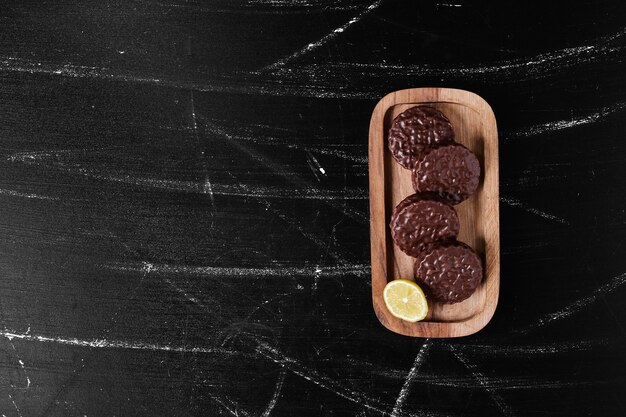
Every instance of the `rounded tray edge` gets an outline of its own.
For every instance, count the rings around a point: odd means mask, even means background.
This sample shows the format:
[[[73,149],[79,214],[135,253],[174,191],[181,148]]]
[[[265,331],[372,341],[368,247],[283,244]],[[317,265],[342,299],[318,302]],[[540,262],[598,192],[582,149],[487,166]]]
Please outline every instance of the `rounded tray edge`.
[[[495,281],[497,289],[491,298],[485,301],[484,308],[465,320],[457,322],[430,322],[426,321],[414,323],[402,322],[384,311],[385,306],[379,307],[383,295],[376,296],[372,290],[372,304],[378,320],[387,330],[397,334],[410,337],[433,338],[453,338],[469,336],[478,332],[487,326],[495,314],[499,299],[500,276],[499,269]],[[419,91],[433,102],[448,102],[463,105],[470,108],[480,114],[492,124],[496,153],[498,143],[497,124],[494,111],[487,101],[479,95],[471,91],[461,89],[438,87],[420,87],[398,90],[388,93],[379,100],[373,110],[369,128],[368,155],[371,151],[372,128],[375,122],[384,120],[387,111],[393,106],[404,103],[411,103],[411,100],[405,101],[404,99]],[[498,247],[499,245],[499,214],[498,216]],[[450,333],[441,329],[452,328]],[[370,170],[372,161],[368,163]],[[499,202],[499,192],[496,198]],[[370,200],[370,210],[373,204]],[[428,330],[432,328],[437,332]]]

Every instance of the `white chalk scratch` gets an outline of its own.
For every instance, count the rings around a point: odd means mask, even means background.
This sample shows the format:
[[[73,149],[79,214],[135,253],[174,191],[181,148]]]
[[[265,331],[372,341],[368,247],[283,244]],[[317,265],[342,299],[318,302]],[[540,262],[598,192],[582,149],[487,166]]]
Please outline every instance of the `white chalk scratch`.
[[[479,369],[477,365],[472,362],[453,345],[447,345],[448,348],[459,361],[468,369],[489,395],[503,415],[508,417],[512,417],[515,415],[512,409],[496,391],[490,386],[489,381]]]
[[[548,380],[531,375],[515,377],[503,376],[486,377],[481,383],[472,375],[446,375],[439,373],[422,373],[418,372],[414,376],[412,385],[452,388],[483,388],[487,386],[497,391],[516,390],[535,390],[539,388],[554,389],[561,389],[565,386],[580,386],[606,384],[606,380],[599,379],[595,380]],[[380,377],[392,380],[406,381],[407,374],[405,370],[397,369],[375,363],[353,359],[348,361],[353,364],[359,369],[366,369],[368,374],[373,374]],[[468,345],[455,345],[456,348],[466,352],[474,353],[482,357],[491,355],[492,351],[498,349],[499,345]],[[536,353],[535,347],[525,346],[518,350],[513,346],[506,346],[498,352],[507,357],[507,349],[511,348],[510,352],[513,356],[517,355],[531,360]],[[561,350],[565,352],[576,352],[578,348],[572,346],[572,350]],[[611,341],[610,347],[616,348],[615,341]]]
[[[445,76],[482,79],[494,83],[546,77],[568,68],[595,61],[602,57],[618,58],[623,47],[608,47],[608,43],[622,37],[626,32],[624,28],[613,34],[590,41],[588,45],[562,49],[537,55],[472,67],[444,68],[433,67],[426,64],[401,65],[374,63],[327,63],[299,68],[283,68],[284,64],[328,42],[381,4],[377,1],[365,9],[357,16],[319,40],[259,71],[239,73],[240,79],[235,82],[231,79],[213,75],[197,81],[183,81],[172,79],[163,79],[155,76],[135,74],[104,67],[83,66],[70,63],[55,63],[0,55],[0,72],[12,72],[78,78],[89,78],[128,83],[142,83],[187,90],[280,96],[316,97],[321,98],[380,98],[380,88],[368,88],[391,77],[404,77],[409,80],[417,76],[441,78]],[[365,87],[345,90],[345,80],[333,81],[329,75],[340,74],[350,67],[359,68]],[[273,82],[277,78],[285,82]]]
[[[217,7],[213,4],[209,7],[205,7],[186,1],[183,3],[156,3],[157,6],[168,8],[174,8],[190,10],[195,13],[220,14],[249,14],[256,15],[260,14],[283,15],[308,13],[306,14],[331,11],[344,11],[358,9],[359,5],[352,2],[328,1],[290,0],[250,0],[241,2],[235,1],[226,1],[222,7]]]
[[[129,185],[145,187],[178,192],[257,198],[306,199],[327,201],[336,200],[368,200],[368,191],[364,189],[324,189],[302,185],[298,188],[287,188],[258,185],[236,184],[220,184],[210,183],[207,189],[207,181],[199,182],[143,177],[126,174],[101,173],[95,170],[81,167],[74,164],[70,166],[56,160],[61,153],[68,153],[72,151],[65,150],[59,151],[20,152],[9,156],[7,160],[11,162],[39,166],[50,166],[62,171],[104,181],[124,183]],[[76,151],[85,152],[82,149]]]
[[[311,140],[302,136],[302,132],[295,130],[262,124],[252,123],[246,126],[228,126],[229,135],[233,140],[250,142],[258,145],[269,146],[284,146],[290,149],[295,149],[318,154],[330,155],[339,158],[354,162],[363,165],[367,165],[368,161],[367,154],[367,144],[348,144],[335,141],[339,138],[333,137],[326,137],[314,136],[318,140],[324,143],[305,145],[297,142]],[[211,123],[224,125],[225,120],[212,120]],[[172,129],[171,127],[161,126],[164,129]]]
[[[287,56],[280,59],[275,62],[260,69],[259,72],[275,69],[283,66],[293,60],[324,45],[328,42],[334,39],[353,25],[360,21],[367,15],[377,8],[382,4],[382,0],[377,0],[371,4],[358,14],[347,22],[315,42],[310,43],[301,49]]]
[[[194,275],[212,278],[235,277],[261,277],[265,278],[270,277],[282,278],[303,277],[314,277],[316,273],[323,277],[330,277],[334,278],[352,276],[358,277],[369,276],[371,269],[370,265],[364,264],[355,264],[317,267],[315,266],[305,266],[299,267],[274,265],[261,268],[225,267],[197,266],[193,266],[170,264],[153,264],[150,273],[171,275],[169,274],[183,274]],[[144,263],[137,263],[113,263],[103,264],[102,266],[107,269],[125,272],[145,272]]]
[[[215,213],[217,211],[214,194],[213,188],[209,178],[207,174],[204,185],[204,193],[209,195],[212,207]]]
[[[505,135],[505,139],[510,139],[535,136],[567,129],[599,122],[605,119],[611,115],[626,109],[626,102],[622,102],[604,107],[598,111],[581,117],[549,122],[528,127]]]
[[[26,386],[24,387],[13,387],[16,388],[22,389],[26,390],[30,388],[31,382],[27,372],[26,373],[25,365],[23,361],[20,357],[17,351],[13,342],[13,337],[9,336],[6,336],[10,343],[22,370],[23,373],[26,380]]]
[[[318,64],[311,64],[298,67],[294,66],[287,68],[277,68],[276,73],[285,78],[296,80],[325,80],[326,86],[330,86],[328,78],[350,69],[360,72],[362,78],[372,82],[385,80],[391,77],[412,79],[416,77],[462,77],[466,79],[479,79],[496,83],[542,78],[569,68],[595,61],[602,57],[612,57],[616,59],[621,55],[617,52],[623,51],[623,47],[611,47],[607,44],[626,35],[626,26],[613,34],[592,40],[589,45],[566,48],[527,57],[523,57],[475,66],[451,67],[436,67],[426,64],[402,64],[337,62]],[[367,95],[364,90],[361,95]]]
[[[500,200],[504,203],[514,207],[517,207],[523,210],[549,220],[555,221],[562,224],[569,225],[570,223],[566,219],[553,215],[541,210],[531,207],[524,203],[518,200],[513,198],[505,197],[501,196]]]
[[[208,312],[212,316],[211,323],[207,322],[205,326],[211,326],[212,323],[217,322],[223,322],[223,320],[220,316],[215,314],[215,309],[210,308],[204,303],[197,298],[187,292],[176,284],[165,275],[162,275],[160,278],[167,284],[177,292],[183,296],[186,300]],[[155,268],[154,264],[148,262],[144,262],[144,276],[146,276],[153,272]]]
[[[281,370],[273,395],[261,417],[269,417],[277,402],[280,397],[282,389],[286,374],[285,370]]]
[[[254,160],[268,168],[289,182],[295,185],[300,189],[307,190],[315,189],[307,182],[302,180],[296,176],[287,172],[279,165],[259,152],[250,149],[236,140],[233,135],[222,127],[217,125],[211,121],[205,120],[206,128],[208,132],[216,133],[225,138],[234,146]],[[347,216],[358,222],[365,223],[363,214],[354,213],[354,210],[349,210],[345,202],[346,198],[342,199],[344,204],[338,204],[333,201],[338,199],[325,198],[321,200],[331,207],[341,212]],[[366,190],[358,190],[363,193],[363,199],[367,199],[368,194]],[[344,187],[344,190],[347,194],[353,191],[353,189],[348,189]]]
[[[318,172],[321,173],[322,176],[326,177],[327,175],[325,169],[322,167],[317,159],[309,150],[306,150],[307,160],[307,162],[313,173],[318,181],[320,181],[320,178]]]
[[[54,63],[35,61],[14,57],[0,56],[0,72],[4,71],[13,72],[35,74],[45,74],[76,78],[96,78],[141,83],[161,84],[162,80],[158,78],[137,76],[130,74],[116,74],[107,72],[108,68],[104,68],[89,66],[77,65],[69,63]]]
[[[197,137],[198,128],[197,123],[197,118],[195,109],[195,105],[194,94],[193,90],[190,90],[190,102],[192,121],[192,127],[195,132]]]
[[[105,349],[109,348],[139,350],[168,352],[181,353],[216,354],[227,355],[239,355],[243,353],[225,349],[215,348],[168,345],[143,342],[136,342],[106,339],[91,339],[87,340],[57,336],[48,336],[24,333],[20,333],[5,329],[0,332],[0,336],[22,340],[35,342],[52,343],[89,348]]]
[[[431,343],[429,339],[426,339],[419,350],[416,356],[412,367],[409,371],[406,377],[403,385],[395,402],[394,407],[391,413],[391,417],[396,417],[400,414],[410,390],[411,385],[416,375],[425,359]]]
[[[288,96],[325,98],[350,97],[361,98],[365,97],[374,98],[380,97],[378,93],[370,93],[343,91],[339,91],[335,88],[329,88],[312,85],[290,85],[273,82],[269,83],[263,82],[258,73],[240,73],[241,81],[234,83],[220,76],[208,77],[195,81],[182,81],[174,79],[163,79],[147,74],[141,75],[104,67],[93,67],[64,63],[40,62],[14,57],[0,56],[0,73],[11,73],[42,74],[51,76],[102,80],[114,82],[152,85],[182,90],[195,90],[193,91],[244,94],[252,94],[272,96]]]
[[[556,170],[547,167],[546,165],[540,165],[535,167],[531,167],[523,170],[520,177],[503,181],[502,184],[507,188],[511,186],[523,188],[531,188],[542,184],[551,182],[554,183],[559,183],[568,179],[570,174],[567,174],[561,170],[554,171]],[[553,174],[551,172],[559,172]]]
[[[175,284],[169,279],[167,278],[163,278],[164,283],[165,282],[182,295],[186,299],[194,304],[195,304],[203,308],[208,309],[207,306],[198,299],[195,297],[189,294]]]
[[[6,189],[0,189],[0,195],[6,195],[16,197],[32,199],[45,200],[59,200],[58,198],[54,197],[50,197],[37,194],[17,192],[17,191]]]
[[[208,396],[227,411],[234,417],[239,417],[240,415],[245,416],[249,416],[251,415],[243,410],[237,408],[237,404],[236,404],[231,400],[225,396],[221,399],[215,395],[211,394],[212,393],[207,393]],[[227,401],[230,404],[226,404]]]
[[[258,304],[241,322],[246,322],[253,317],[256,312],[262,309],[268,310],[268,305],[276,300],[284,298],[293,295],[292,293],[279,293],[279,294]],[[282,322],[284,317],[279,316],[279,320]]]
[[[195,106],[194,92],[190,89],[190,105],[192,124],[192,128],[196,142],[199,148],[201,147],[200,136],[198,130],[197,118]],[[208,173],[208,170],[205,170],[205,180],[202,189],[203,193],[209,195],[210,200],[212,208],[214,213],[217,211],[213,189]],[[202,150],[201,155],[204,156],[204,152]]]
[[[309,9],[314,9],[318,8],[324,10],[351,10],[358,7],[354,1],[328,0],[247,0],[245,3],[246,6],[261,6],[270,8],[285,9],[297,9],[304,8],[310,11]]]
[[[367,396],[363,393],[352,389],[347,388],[335,381],[327,377],[322,376],[315,371],[304,366],[298,361],[285,355],[274,348],[260,341],[256,350],[262,356],[274,362],[284,368],[310,382],[339,396],[364,407],[382,414],[389,414],[384,410],[388,407],[387,405]],[[443,415],[440,413],[432,413],[428,411],[422,411],[418,414],[403,413],[402,415],[407,416],[433,417]]]
[[[340,158],[361,164],[367,164],[368,160],[367,156],[363,156],[352,154],[342,150],[334,149],[326,147],[309,147],[303,148],[309,152],[313,152],[321,154],[331,155]],[[288,145],[288,147],[299,148],[299,145],[293,144]]]
[[[320,275],[322,271],[319,266],[318,264],[315,268],[314,275],[314,281],[312,287],[313,292],[317,291],[318,286],[320,278]]]
[[[19,417],[22,417],[22,413],[21,412],[12,395],[9,392],[8,396],[12,403],[14,407],[17,412]]]
[[[541,318],[535,323],[527,327],[512,331],[515,333],[526,333],[570,316],[581,311],[598,300],[626,283],[626,272],[613,278],[607,283],[594,290],[587,296],[580,299],[553,313],[551,313]]]
[[[211,121],[206,121],[207,128],[210,132],[215,133],[225,138],[234,146],[246,154],[251,158],[268,168],[291,183],[303,189],[311,189],[312,187],[306,182],[299,179],[298,177],[285,172],[283,168],[262,154],[254,151],[237,141],[231,132]],[[270,210],[282,220],[293,226],[304,236],[314,242],[318,246],[326,248],[328,253],[342,264],[346,263],[341,255],[330,249],[330,245],[325,245],[318,237],[304,229],[296,220],[288,218],[286,215],[273,208],[269,201],[265,199],[261,199],[267,210]],[[339,211],[345,215],[359,222],[363,222],[362,216],[355,215],[351,211],[347,209],[347,204],[339,205],[327,199],[324,202],[331,207]],[[319,177],[313,165],[316,165],[318,169],[325,177],[326,173],[317,160],[310,152],[308,152],[309,158],[308,162],[319,182]]]
[[[587,340],[568,342],[558,342],[546,344],[528,345],[504,345],[500,344],[480,345],[457,345],[457,349],[487,356],[495,356],[500,355],[506,357],[510,357],[514,355],[525,357],[540,355],[549,355],[574,352],[587,351],[603,347],[613,346],[617,343],[608,339],[601,339],[597,340]]]

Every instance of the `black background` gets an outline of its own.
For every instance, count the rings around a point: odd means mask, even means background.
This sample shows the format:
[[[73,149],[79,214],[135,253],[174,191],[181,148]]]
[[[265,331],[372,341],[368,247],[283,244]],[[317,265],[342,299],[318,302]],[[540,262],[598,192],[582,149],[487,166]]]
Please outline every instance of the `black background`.
[[[623,121],[626,108],[626,5],[619,1],[541,2],[397,1],[367,2],[351,0],[85,1],[2,1],[0,19],[0,414],[11,416],[269,416],[621,416],[626,414],[625,324],[626,150]],[[462,339],[425,341],[396,335],[381,327],[373,313],[370,294],[367,133],[372,108],[384,94],[398,89],[424,86],[456,87],[476,92],[493,105],[500,134],[502,272],[500,300],[494,319],[481,333]]]

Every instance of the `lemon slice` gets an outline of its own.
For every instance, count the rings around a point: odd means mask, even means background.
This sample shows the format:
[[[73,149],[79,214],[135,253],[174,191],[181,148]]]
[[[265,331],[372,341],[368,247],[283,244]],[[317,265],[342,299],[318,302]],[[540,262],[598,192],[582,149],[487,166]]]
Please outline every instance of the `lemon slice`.
[[[422,290],[415,282],[405,279],[396,279],[388,283],[385,287],[383,292],[383,296],[386,306],[393,316],[409,322],[416,322],[424,319],[428,312],[428,305],[424,294]]]

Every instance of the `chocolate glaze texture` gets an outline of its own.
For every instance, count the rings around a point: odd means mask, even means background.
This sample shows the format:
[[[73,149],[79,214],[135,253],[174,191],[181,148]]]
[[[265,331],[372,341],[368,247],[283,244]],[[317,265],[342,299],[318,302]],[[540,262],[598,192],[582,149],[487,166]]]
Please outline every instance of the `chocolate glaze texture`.
[[[415,280],[425,291],[428,297],[444,303],[458,303],[470,297],[479,285],[483,277],[483,268],[481,258],[468,246],[458,241],[450,241],[431,245],[423,250],[416,259],[415,266]]]
[[[415,164],[412,175],[413,187],[418,192],[432,192],[437,194],[443,199],[452,204],[456,204],[466,199],[474,193],[479,185],[481,170],[480,164],[476,156],[467,148],[459,144],[453,144],[429,149],[425,151],[421,158]]]
[[[404,252],[410,256],[416,257],[426,245],[443,240],[456,238],[460,228],[459,218],[455,210],[450,206],[440,201],[436,196],[428,194],[423,195],[415,194],[406,198],[397,205],[392,214],[390,223],[391,235],[396,245]]]
[[[411,169],[423,152],[431,146],[454,143],[454,134],[451,123],[443,113],[429,106],[417,106],[408,109],[395,118],[390,129],[388,137],[388,142],[389,148],[394,159],[405,168]]]

